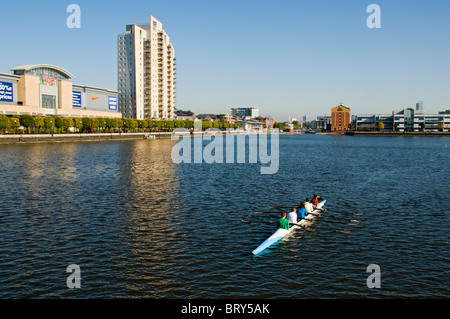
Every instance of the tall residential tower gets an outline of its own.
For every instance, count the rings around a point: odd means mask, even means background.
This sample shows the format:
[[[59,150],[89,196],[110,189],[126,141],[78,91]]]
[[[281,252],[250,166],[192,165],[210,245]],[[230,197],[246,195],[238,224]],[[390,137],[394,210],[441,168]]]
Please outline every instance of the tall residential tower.
[[[118,34],[118,74],[119,110],[124,118],[145,119],[173,119],[175,115],[175,100],[176,64],[175,51],[169,37],[158,20],[151,16],[149,25],[138,25],[134,24],[126,26],[126,34]]]

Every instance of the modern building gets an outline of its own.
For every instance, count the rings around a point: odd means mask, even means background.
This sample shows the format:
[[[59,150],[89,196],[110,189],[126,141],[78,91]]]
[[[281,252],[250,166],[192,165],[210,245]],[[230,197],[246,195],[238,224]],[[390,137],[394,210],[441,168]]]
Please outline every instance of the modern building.
[[[235,117],[246,118],[251,118],[249,119],[255,118],[259,116],[259,109],[257,108],[232,108],[231,111],[231,115]]]
[[[347,107],[341,104],[332,109],[331,114],[331,131],[334,132],[339,131],[337,132],[351,130],[351,123],[350,108]]]
[[[355,115],[353,118],[353,125],[358,130],[373,130],[378,128],[379,123],[383,123],[384,131],[395,131],[406,132],[433,131],[446,130],[450,129],[450,114],[445,114],[445,112],[439,112],[439,114],[428,114],[423,111],[419,111],[412,108],[407,108],[400,111],[394,111],[390,114],[371,114]]]
[[[17,115],[28,114],[38,116],[87,117],[121,118],[122,114],[118,110],[118,92],[106,89],[80,85],[76,85],[72,83],[74,76],[70,73],[62,68],[56,66],[45,64],[34,64],[11,68],[12,74],[4,74],[0,73],[0,114],[9,115]]]
[[[123,113],[124,117],[140,119],[175,119],[175,104],[176,64],[175,51],[168,35],[163,29],[162,23],[150,15],[150,24],[141,25],[133,24],[126,26],[126,33],[118,35],[117,55],[119,103],[119,111]]]

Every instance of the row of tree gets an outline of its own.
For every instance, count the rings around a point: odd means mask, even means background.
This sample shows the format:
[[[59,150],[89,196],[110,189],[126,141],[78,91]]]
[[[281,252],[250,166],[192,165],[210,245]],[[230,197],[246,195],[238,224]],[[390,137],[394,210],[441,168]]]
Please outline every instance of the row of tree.
[[[186,120],[141,120],[121,118],[92,118],[84,117],[80,118],[58,117],[47,116],[45,117],[28,115],[24,114],[17,117],[8,117],[4,115],[0,115],[0,133],[6,133],[11,129],[16,133],[22,126],[25,132],[30,133],[57,133],[80,132],[119,132],[123,131],[127,132],[146,131],[171,131],[177,128],[181,128],[194,129],[194,121]],[[212,122],[202,121],[202,129],[214,128],[223,129],[240,127],[240,125],[223,122]]]

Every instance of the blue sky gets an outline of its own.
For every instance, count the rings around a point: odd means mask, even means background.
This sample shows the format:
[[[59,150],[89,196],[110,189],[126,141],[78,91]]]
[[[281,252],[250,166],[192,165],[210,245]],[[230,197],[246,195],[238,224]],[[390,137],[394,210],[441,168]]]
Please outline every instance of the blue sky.
[[[76,76],[74,83],[117,90],[116,35],[124,32],[126,25],[148,23],[151,14],[161,21],[175,48],[177,60],[177,107],[200,113],[227,113],[233,107],[259,107],[261,115],[270,115],[280,120],[307,115],[311,118],[317,115],[329,114],[331,109],[341,102],[350,107],[353,114],[370,113],[389,113],[393,110],[413,106],[419,101],[424,101],[425,110],[432,113],[450,108],[450,18],[450,1],[403,1],[321,0],[313,1],[289,0],[269,1],[263,0],[219,1],[215,0],[78,1],[2,1],[0,12],[0,27],[2,31],[0,73],[10,73],[9,69],[22,64],[43,63],[53,64],[64,68]],[[67,7],[71,2],[81,6],[81,29],[70,29],[66,27]],[[381,7],[381,29],[368,29],[366,7],[373,2]]]

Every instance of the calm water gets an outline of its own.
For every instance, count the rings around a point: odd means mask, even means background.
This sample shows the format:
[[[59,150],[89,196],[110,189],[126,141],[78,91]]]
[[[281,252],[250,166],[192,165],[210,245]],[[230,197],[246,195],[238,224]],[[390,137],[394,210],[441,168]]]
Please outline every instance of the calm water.
[[[106,142],[0,145],[0,298],[105,298],[128,297],[169,298],[360,298],[449,297],[449,178],[450,138],[376,138],[299,135],[280,137],[280,169],[277,175],[259,175],[260,164],[173,164],[170,153],[174,142],[169,140],[147,140]],[[270,222],[276,220],[277,214],[254,215],[253,211],[270,210],[271,205],[291,206],[316,192],[327,198],[327,211],[309,230],[301,231],[256,258],[250,253],[276,229]],[[74,263],[81,267],[81,289],[69,290],[66,285],[67,266]],[[381,268],[382,288],[373,290],[366,287],[368,264],[378,264]]]

